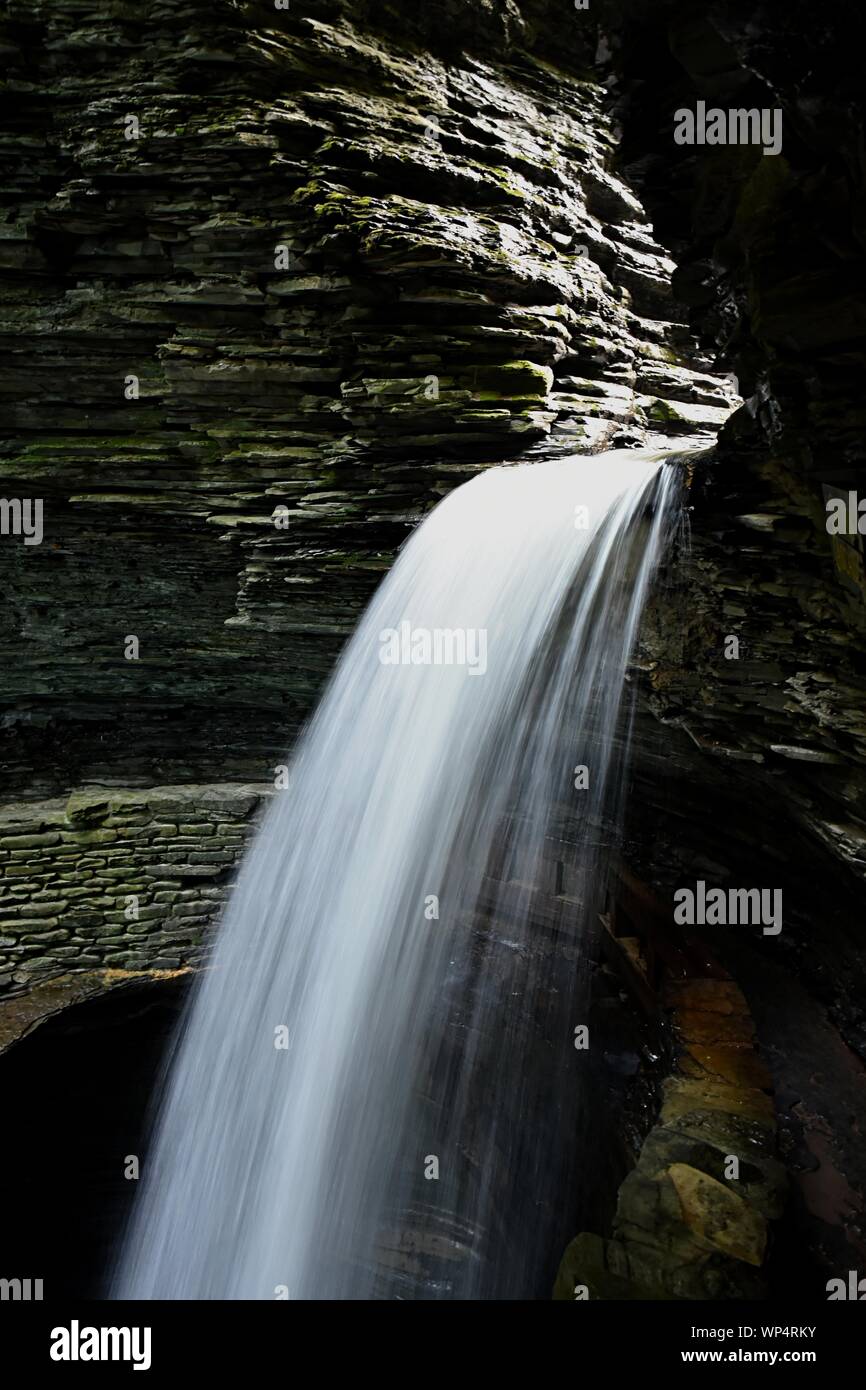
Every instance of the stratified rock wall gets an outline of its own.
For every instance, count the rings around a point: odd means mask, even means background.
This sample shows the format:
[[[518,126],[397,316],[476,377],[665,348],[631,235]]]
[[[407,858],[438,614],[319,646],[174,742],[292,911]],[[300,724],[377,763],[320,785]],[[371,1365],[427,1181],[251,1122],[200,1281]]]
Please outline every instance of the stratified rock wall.
[[[866,219],[860,7],[835,0],[817,8],[801,0],[783,6],[732,1],[604,0],[596,11],[607,34],[605,74],[623,134],[620,168],[640,192],[678,266],[673,282],[706,346],[735,373],[745,403],[723,428],[713,461],[696,470],[690,500],[689,543],[647,623],[637,795],[632,803],[633,848],[654,880],[668,889],[703,874],[711,882],[784,886],[786,922],[780,941],[762,945],[808,979],[862,1055],[866,1056],[866,980],[861,929],[866,857],[866,575],[862,534],[830,537],[827,527],[827,493],[866,496],[866,447],[863,426]],[[779,112],[781,153],[766,156],[757,145],[676,145],[675,112],[710,107]]]
[[[0,475],[4,496],[44,499],[44,542],[0,541],[2,757],[8,795],[57,796],[88,780],[119,787],[186,780],[263,779],[307,715],[342,643],[407,532],[444,492],[484,465],[533,450],[598,451],[611,445],[713,433],[729,410],[719,380],[698,372],[669,290],[671,269],[634,194],[610,169],[614,144],[602,86],[577,68],[592,61],[596,33],[589,17],[556,6],[559,37],[533,13],[546,7],[428,5],[403,18],[387,5],[301,4],[284,11],[220,0],[164,0],[136,6],[11,0],[3,32],[7,58],[2,327],[6,365],[0,397]],[[557,46],[569,72],[547,61]]]

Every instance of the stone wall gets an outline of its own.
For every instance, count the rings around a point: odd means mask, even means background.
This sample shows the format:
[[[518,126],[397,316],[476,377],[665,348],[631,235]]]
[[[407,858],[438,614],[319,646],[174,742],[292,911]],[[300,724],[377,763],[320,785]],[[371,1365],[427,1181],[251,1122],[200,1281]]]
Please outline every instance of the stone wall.
[[[168,970],[202,961],[206,930],[220,911],[234,869],[270,788],[242,785],[158,787],[139,792],[82,792],[67,799],[9,806],[0,810],[0,989],[11,993],[55,974],[81,970]]]

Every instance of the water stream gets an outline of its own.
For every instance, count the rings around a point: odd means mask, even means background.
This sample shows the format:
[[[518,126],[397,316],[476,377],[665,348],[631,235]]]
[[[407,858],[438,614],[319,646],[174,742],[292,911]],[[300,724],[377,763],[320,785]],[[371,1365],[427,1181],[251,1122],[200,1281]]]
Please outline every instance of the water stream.
[[[589,458],[491,468],[447,496],[407,541],[345,651],[245,863],[177,1041],[135,1212],[113,1286],[113,1296],[149,1298],[488,1298],[545,1296],[568,1228],[567,1193],[581,1180],[574,1142],[588,1052],[576,1045],[585,1012],[585,952],[592,935],[623,777],[621,729],[626,666],[648,588],[678,503],[677,468],[633,449]]]

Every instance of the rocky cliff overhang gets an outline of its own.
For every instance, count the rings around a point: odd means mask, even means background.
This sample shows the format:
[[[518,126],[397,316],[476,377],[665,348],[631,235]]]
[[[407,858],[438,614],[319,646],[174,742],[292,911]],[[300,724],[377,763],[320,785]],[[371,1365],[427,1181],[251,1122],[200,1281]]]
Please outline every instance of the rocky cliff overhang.
[[[339,648],[407,533],[447,490],[480,468],[513,457],[710,439],[730,411],[730,386],[709,374],[669,289],[673,264],[658,245],[638,198],[613,170],[615,139],[594,60],[595,27],[579,12],[559,13],[557,34],[511,4],[422,6],[409,17],[386,5],[292,4],[291,8],[184,0],[134,7],[52,2],[10,6],[4,26],[7,57],[2,333],[7,365],[0,400],[0,474],[4,496],[42,499],[45,537],[39,546],[2,537],[3,757],[8,795],[57,796],[88,780],[116,786],[265,777],[309,712]]]

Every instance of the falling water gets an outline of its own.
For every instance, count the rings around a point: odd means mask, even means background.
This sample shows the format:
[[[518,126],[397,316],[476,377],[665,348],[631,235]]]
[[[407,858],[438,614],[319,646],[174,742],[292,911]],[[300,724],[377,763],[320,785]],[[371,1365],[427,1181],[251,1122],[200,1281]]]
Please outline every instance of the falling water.
[[[627,658],[674,506],[677,470],[640,451],[618,451],[599,457],[491,468],[450,494],[412,535],[353,636],[242,870],[176,1047],[139,1198],[114,1286],[115,1296],[150,1298],[472,1298],[544,1296],[569,1228],[577,1117],[587,1053],[575,1046],[585,1010],[585,954],[603,885],[609,828],[622,787],[620,720]]]

